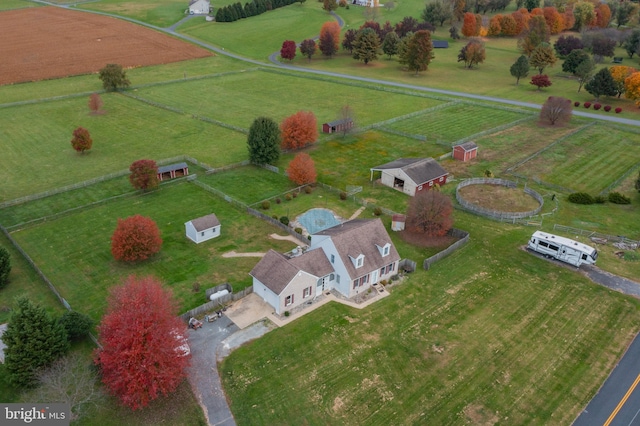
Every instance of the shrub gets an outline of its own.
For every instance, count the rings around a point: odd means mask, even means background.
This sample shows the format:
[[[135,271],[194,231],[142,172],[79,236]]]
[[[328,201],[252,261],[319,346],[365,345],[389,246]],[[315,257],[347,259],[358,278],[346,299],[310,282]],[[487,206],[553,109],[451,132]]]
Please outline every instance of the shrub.
[[[285,311],[284,314],[285,317],[289,317],[290,315],[290,311]]]
[[[584,107],[588,109],[589,107],[590,109],[591,103],[589,102],[585,102],[583,105]]]
[[[308,239],[310,242],[312,238],[311,235],[308,235],[307,239]]]
[[[379,216],[382,214],[382,209],[379,207],[375,207],[373,213],[374,211],[374,215]]]
[[[281,204],[281,200],[280,198],[276,198],[275,200],[276,204]]]
[[[615,109],[615,113],[620,113],[622,112],[622,108],[618,107],[616,108]]]
[[[274,214],[275,215],[270,216],[275,220],[278,220],[278,216]]]
[[[93,325],[93,320],[87,315],[74,311],[67,311],[57,320],[67,332],[67,336],[70,341],[79,340],[86,336],[90,331],[90,330]]]
[[[605,107],[604,105],[604,110],[605,112],[609,112],[611,110],[611,106],[610,105],[606,105]]]
[[[282,224],[287,225],[289,224],[289,218],[286,216],[281,216],[279,220]]]
[[[339,193],[341,194],[339,195],[341,200],[346,200],[347,196],[347,193],[343,191]]]
[[[293,192],[292,195],[293,198],[296,198],[298,194],[297,192]]]
[[[580,105],[580,102],[576,101],[575,103],[574,101],[574,106],[577,107],[581,106]]]
[[[296,227],[295,230],[296,233],[301,234],[302,234],[302,230],[303,232],[302,228],[298,227]]]
[[[118,219],[116,228],[111,238],[111,253],[116,260],[128,262],[134,262],[144,260],[150,257],[160,251],[162,244],[162,240],[160,235],[160,231],[157,225],[151,218],[139,215],[135,215],[124,219]]]
[[[270,202],[268,201],[263,201],[261,204],[262,209],[267,210],[270,208]]]
[[[595,103],[594,106],[594,110],[599,110],[601,108],[601,104],[599,103]]]
[[[595,201],[593,197],[590,194],[582,192],[575,192],[577,193],[573,193],[568,196],[568,201],[572,203],[579,204],[593,204]]]
[[[288,193],[285,196],[285,200],[287,201],[291,201],[292,197],[292,195]]]
[[[304,191],[306,194],[310,194],[312,191],[312,187],[308,185],[306,187],[305,185]]]
[[[618,192],[612,192],[608,194],[608,199],[611,203],[618,204],[629,204],[631,203],[631,199]]]
[[[594,198],[594,202],[597,204],[602,204],[606,203],[607,199],[607,197],[599,195],[595,197]]]

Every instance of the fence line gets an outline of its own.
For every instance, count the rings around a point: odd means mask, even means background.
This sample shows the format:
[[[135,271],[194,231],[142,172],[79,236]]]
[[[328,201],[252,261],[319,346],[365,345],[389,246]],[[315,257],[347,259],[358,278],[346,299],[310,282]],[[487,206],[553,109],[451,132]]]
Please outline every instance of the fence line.
[[[0,230],[14,247],[21,255],[25,260],[36,272],[54,294],[63,306],[69,311],[73,311],[73,309],[64,297],[63,298],[54,285],[32,259],[13,238],[7,230],[0,224]],[[89,336],[94,343],[99,347],[101,346],[95,336],[89,332]]]
[[[398,267],[398,271],[403,270],[406,272],[413,272],[416,270],[417,264],[416,262],[410,259],[406,258],[399,261]]]
[[[607,241],[620,242],[626,244],[635,244],[640,245],[640,241],[630,239],[624,236],[618,236],[591,231],[557,224],[554,224],[553,230],[557,230],[571,234],[577,234],[575,235],[585,236],[589,238],[593,237],[601,239],[606,239]]]
[[[483,137],[487,135],[493,134],[500,131],[519,125],[520,123],[533,120],[536,116],[528,116],[519,119],[496,127],[476,133],[458,140],[450,145],[453,146],[457,145]]]
[[[235,293],[230,293],[217,299],[214,301],[210,301],[188,311],[179,316],[186,324],[192,316],[196,318],[207,312],[211,312],[217,308],[219,309],[227,304],[241,299],[249,294],[253,293],[253,287],[249,286],[243,290]]]
[[[633,173],[640,168],[640,163],[638,163],[633,166],[626,172],[606,188],[599,193],[598,195],[604,195],[608,193],[612,189],[619,185],[619,184]]]
[[[537,215],[544,205],[544,201],[541,195],[535,191],[525,186],[524,192],[531,196],[539,202],[539,206],[533,210],[525,212],[508,212],[492,210],[478,206],[465,200],[460,193],[461,189],[469,185],[482,184],[499,185],[511,188],[517,188],[517,183],[509,180],[494,178],[473,178],[462,181],[456,188],[456,199],[463,208],[481,216],[493,219],[512,221],[510,220],[521,219]]]
[[[465,231],[454,228],[449,230],[448,235],[459,239],[454,243],[444,250],[440,252],[435,255],[428,258],[423,261],[423,269],[428,270],[431,265],[445,257],[449,255],[463,246],[468,242],[469,238],[469,233]]]

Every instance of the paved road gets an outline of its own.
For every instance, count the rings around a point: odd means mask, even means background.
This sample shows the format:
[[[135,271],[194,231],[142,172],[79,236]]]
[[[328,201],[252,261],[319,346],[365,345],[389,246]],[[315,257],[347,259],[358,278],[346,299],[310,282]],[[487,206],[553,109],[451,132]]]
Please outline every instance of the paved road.
[[[640,425],[640,386],[638,386],[640,379],[640,338],[636,337],[621,360],[604,384],[582,413],[578,417],[572,426],[591,426],[595,425],[616,426],[623,426]]]

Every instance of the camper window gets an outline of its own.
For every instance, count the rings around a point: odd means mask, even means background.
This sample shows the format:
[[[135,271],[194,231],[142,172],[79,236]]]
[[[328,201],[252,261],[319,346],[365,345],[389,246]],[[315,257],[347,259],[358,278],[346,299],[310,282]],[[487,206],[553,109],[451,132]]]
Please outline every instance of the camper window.
[[[559,248],[560,247],[550,244],[549,243],[549,247],[552,251],[553,250],[557,251]]]
[[[548,243],[544,242],[545,241],[541,241],[540,240],[539,245],[544,247],[548,247]]]
[[[582,260],[587,260],[587,255],[586,254],[582,254]]]

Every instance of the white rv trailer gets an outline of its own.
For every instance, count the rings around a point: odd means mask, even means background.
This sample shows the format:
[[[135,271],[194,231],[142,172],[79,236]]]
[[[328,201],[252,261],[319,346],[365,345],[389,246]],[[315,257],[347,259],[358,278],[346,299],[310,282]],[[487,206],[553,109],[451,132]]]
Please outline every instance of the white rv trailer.
[[[563,237],[538,231],[536,231],[532,236],[528,244],[528,248],[534,251],[570,264],[579,267],[582,263],[591,264],[595,264],[598,255],[597,250],[592,247],[582,243]]]

